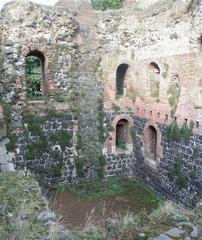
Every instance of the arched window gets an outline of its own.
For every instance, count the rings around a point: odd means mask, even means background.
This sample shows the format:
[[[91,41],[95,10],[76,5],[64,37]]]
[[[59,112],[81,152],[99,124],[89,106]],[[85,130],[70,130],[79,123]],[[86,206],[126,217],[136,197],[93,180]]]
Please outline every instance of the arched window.
[[[25,66],[26,74],[26,88],[28,97],[35,97],[39,96],[44,95],[47,93],[47,85],[45,79],[45,58],[43,54],[39,51],[35,50],[36,51],[32,51],[27,55],[26,60]]]
[[[124,82],[126,74],[128,68],[128,64],[122,64],[117,68],[116,77],[116,94],[119,95],[123,95],[124,93]]]
[[[152,160],[156,160],[157,144],[157,133],[156,129],[152,126],[149,126],[147,129],[146,133],[147,137],[146,135],[147,141],[147,147],[146,151],[148,156],[147,157]]]
[[[154,62],[151,62],[149,66],[150,70],[151,71],[157,74],[160,74],[160,69],[158,65]]]
[[[129,129],[128,131],[129,126],[129,122],[125,119],[120,119],[122,120],[119,120],[116,126],[116,148],[120,150],[126,150],[128,138]]]

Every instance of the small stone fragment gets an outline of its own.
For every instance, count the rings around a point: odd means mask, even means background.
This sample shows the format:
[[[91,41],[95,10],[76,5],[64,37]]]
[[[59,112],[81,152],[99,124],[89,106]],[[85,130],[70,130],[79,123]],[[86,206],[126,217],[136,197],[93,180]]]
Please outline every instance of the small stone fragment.
[[[39,214],[37,218],[39,221],[43,222],[52,221],[56,221],[57,219],[55,213],[49,210],[45,211],[44,211]]]
[[[193,230],[190,235],[191,238],[198,238],[198,228],[194,226],[193,225]]]
[[[171,238],[164,234],[162,234],[158,236],[153,239],[154,240],[171,240]]]
[[[171,237],[180,237],[184,232],[184,231],[178,228],[173,228],[163,233]]]
[[[144,238],[146,236],[145,233],[140,233],[137,235],[141,238]]]

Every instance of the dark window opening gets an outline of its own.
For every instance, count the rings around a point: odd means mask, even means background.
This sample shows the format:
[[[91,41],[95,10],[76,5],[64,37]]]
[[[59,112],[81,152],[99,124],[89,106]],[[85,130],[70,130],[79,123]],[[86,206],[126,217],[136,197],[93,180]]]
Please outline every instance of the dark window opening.
[[[43,54],[41,52],[37,51],[33,51],[29,53],[26,58],[25,68],[26,74],[26,84],[27,96],[31,98],[41,96],[46,94],[47,90],[47,88],[45,78],[45,58]]]
[[[151,62],[150,65],[150,69],[155,72],[155,73],[160,74],[160,69],[158,65],[154,62]]]
[[[148,143],[148,150],[149,158],[153,160],[156,160],[157,140],[157,133],[155,128],[151,126],[150,126],[147,131]]]
[[[116,77],[116,91],[117,95],[123,95],[124,93],[124,82],[126,74],[128,68],[128,64],[122,64],[117,68]]]
[[[198,38],[199,40],[199,42],[202,46],[202,35]]]
[[[127,120],[123,119],[119,121],[116,126],[116,146],[117,148],[122,150],[126,150],[126,146],[128,137],[128,124],[129,124]]]

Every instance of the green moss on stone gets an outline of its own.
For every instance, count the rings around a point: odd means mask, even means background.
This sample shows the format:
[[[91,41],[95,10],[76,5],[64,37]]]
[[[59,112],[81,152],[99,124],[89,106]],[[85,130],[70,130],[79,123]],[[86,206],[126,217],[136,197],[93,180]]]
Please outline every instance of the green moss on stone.
[[[119,108],[121,107],[116,104],[113,104],[112,106],[112,110],[116,112],[120,111],[121,108]]]

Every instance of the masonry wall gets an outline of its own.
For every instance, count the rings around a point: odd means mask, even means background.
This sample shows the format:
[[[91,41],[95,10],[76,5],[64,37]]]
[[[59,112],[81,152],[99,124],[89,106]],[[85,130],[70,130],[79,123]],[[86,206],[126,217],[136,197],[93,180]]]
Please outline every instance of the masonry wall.
[[[89,180],[117,175],[138,179],[162,194],[169,198],[178,200],[187,205],[194,205],[200,197],[202,168],[201,163],[202,153],[202,144],[201,139],[202,127],[201,73],[202,68],[201,45],[202,24],[200,2],[190,8],[187,1],[162,1],[158,8],[154,5],[140,9],[126,9],[115,11],[95,12],[90,9],[73,13],[64,8],[52,8],[30,3],[12,2],[5,6],[1,13],[2,40],[1,53],[3,57],[1,83],[0,89],[3,102],[10,104],[10,118],[6,123],[8,131],[7,137],[12,141],[12,135],[17,135],[18,139],[11,154],[15,167],[19,169],[28,168],[49,185],[77,182],[81,179]],[[37,51],[45,57],[45,78],[48,94],[42,99],[28,99],[26,91],[25,62],[28,54]],[[194,123],[193,133],[189,142],[185,143],[182,137],[178,141],[171,141],[167,136],[167,129],[173,121],[177,122],[180,128],[184,123]],[[121,118],[128,121],[129,131],[132,127],[136,133],[134,138],[128,130],[126,151],[121,153],[116,152],[116,125]],[[151,125],[157,130],[157,161],[150,162],[147,158],[146,151],[148,146],[146,130]],[[116,72],[119,64],[129,64],[124,81],[124,94],[120,97],[116,92]],[[41,156],[26,155],[30,145],[46,138],[47,147]],[[39,118],[38,131],[33,130],[33,124],[27,123],[24,113],[27,109],[35,118]],[[56,137],[65,132],[70,136],[70,142],[65,145]],[[160,70],[158,74],[151,63],[157,64]],[[0,117],[6,119],[5,112],[0,109]],[[57,101],[58,97],[62,97],[63,101]],[[5,130],[5,124],[1,128]],[[176,166],[178,170],[176,177]]]
[[[163,150],[163,154],[161,159],[156,168],[154,168],[145,160],[144,138],[145,127],[149,122],[149,126],[155,124],[151,120],[144,118],[135,116],[133,112],[127,112],[129,113],[124,113],[126,118],[129,117],[133,120],[133,126],[136,130],[136,136],[133,142],[133,150],[129,153],[119,153],[115,152],[107,155],[106,172],[107,176],[122,176],[137,179],[149,186],[162,195],[169,199],[179,201],[188,206],[194,206],[201,197],[201,181],[202,165],[201,161],[202,153],[201,149],[202,139],[200,135],[193,135],[190,139],[188,143],[185,143],[182,138],[177,142],[168,138],[167,133],[167,126],[164,124],[158,124],[157,127],[159,128],[161,135],[161,146]],[[124,114],[120,112],[116,113],[107,112],[105,116],[107,126],[112,126],[114,119]],[[179,173],[173,173],[173,170],[179,167]]]

